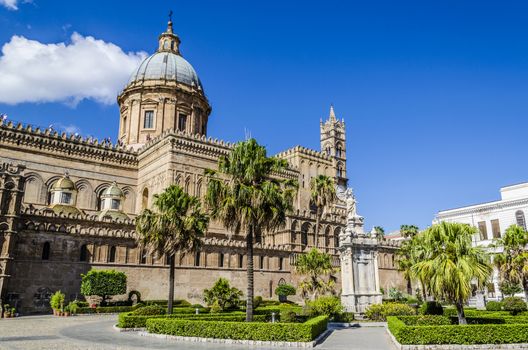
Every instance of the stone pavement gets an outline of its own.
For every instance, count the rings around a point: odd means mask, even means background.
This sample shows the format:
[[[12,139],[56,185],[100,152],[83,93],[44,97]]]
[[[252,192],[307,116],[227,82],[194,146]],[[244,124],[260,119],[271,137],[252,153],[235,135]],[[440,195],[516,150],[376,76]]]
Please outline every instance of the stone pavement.
[[[189,350],[222,349],[248,349],[248,346],[241,345],[181,342],[140,336],[132,332],[117,332],[112,327],[116,322],[116,315],[92,315],[72,317],[32,316],[0,320],[0,350],[24,350],[28,349],[51,350],[93,350],[156,349],[184,349]],[[315,349],[334,350],[344,349],[351,350],[395,350],[383,327],[360,327],[333,330]],[[287,348],[261,348],[251,347],[251,349],[283,349]]]

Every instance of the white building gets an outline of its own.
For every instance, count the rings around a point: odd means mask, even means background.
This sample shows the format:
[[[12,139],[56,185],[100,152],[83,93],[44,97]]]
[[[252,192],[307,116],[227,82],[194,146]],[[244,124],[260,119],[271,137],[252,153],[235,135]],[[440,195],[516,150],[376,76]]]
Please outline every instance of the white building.
[[[504,187],[500,188],[501,200],[440,211],[435,217],[432,223],[437,223],[442,221],[451,222],[466,223],[478,228],[478,232],[474,238],[474,244],[480,246],[488,247],[495,239],[500,238],[508,227],[514,224],[518,225],[526,229],[526,222],[525,217],[528,212],[528,182]],[[500,298],[501,294],[498,287],[499,281],[497,269],[495,269],[492,282],[493,286],[488,286],[488,299],[493,299]]]

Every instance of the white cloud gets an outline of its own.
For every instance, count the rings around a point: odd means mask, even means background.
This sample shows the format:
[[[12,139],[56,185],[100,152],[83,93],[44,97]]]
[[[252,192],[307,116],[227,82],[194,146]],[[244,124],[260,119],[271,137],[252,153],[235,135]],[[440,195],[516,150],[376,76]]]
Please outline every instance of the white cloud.
[[[133,71],[146,56],[146,52],[130,52],[126,53],[118,46],[89,36],[85,37],[77,33],[73,33],[71,37],[71,43],[44,44],[21,36],[13,36],[9,42],[3,45],[0,60],[0,103],[15,104],[25,102],[63,102],[74,105],[84,99],[92,99],[100,103],[109,104],[115,103],[117,95],[127,81]]]
[[[17,4],[18,0],[0,0],[0,5],[4,6],[5,7],[10,10],[18,10],[18,8]]]

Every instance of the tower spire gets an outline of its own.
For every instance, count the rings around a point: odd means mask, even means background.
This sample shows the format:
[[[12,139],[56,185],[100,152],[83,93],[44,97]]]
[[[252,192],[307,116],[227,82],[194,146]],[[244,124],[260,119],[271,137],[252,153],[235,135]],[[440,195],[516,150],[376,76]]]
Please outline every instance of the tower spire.
[[[333,105],[332,103],[330,107],[329,120],[332,121],[336,121],[336,118]]]
[[[171,33],[173,33],[173,25],[172,18],[173,12],[174,11],[170,10],[168,16],[169,18],[167,30],[167,31],[165,32],[173,34]]]

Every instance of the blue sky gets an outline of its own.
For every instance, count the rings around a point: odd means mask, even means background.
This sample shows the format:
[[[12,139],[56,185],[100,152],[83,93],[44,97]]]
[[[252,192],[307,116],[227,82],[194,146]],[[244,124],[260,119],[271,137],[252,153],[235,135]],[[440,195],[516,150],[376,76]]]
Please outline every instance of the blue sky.
[[[24,37],[20,45],[63,43],[70,46],[75,32],[80,36],[79,53],[63,65],[67,83],[40,74],[49,61],[28,62],[26,78],[45,86],[54,86],[52,98],[40,97],[46,93],[17,82],[18,88],[32,98],[13,96],[9,103],[0,103],[0,113],[7,113],[10,118],[45,126],[53,124],[89,135],[115,138],[118,124],[118,109],[112,91],[102,96],[68,96],[68,91],[83,91],[93,74],[88,63],[76,67],[77,57],[88,58],[93,45],[82,46],[88,36],[99,40],[103,51],[111,43],[119,47],[128,61],[117,70],[113,88],[124,85],[129,68],[146,52],[150,54],[156,49],[158,34],[165,29],[168,9],[174,10],[174,26],[181,39],[183,55],[197,70],[213,108],[209,126],[209,135],[230,141],[243,140],[245,128],[274,154],[297,144],[319,149],[319,119],[328,115],[329,104],[333,103],[338,116],[346,120],[349,182],[356,192],[359,213],[365,217],[367,229],[378,224],[390,232],[403,224],[429,225],[437,210],[497,199],[500,186],[527,181],[526,134],[528,127],[528,3],[521,1],[380,1],[358,2],[332,1],[269,1],[257,3],[245,1],[149,1],[147,6],[141,1],[31,1],[0,0],[0,45],[14,45],[13,36]],[[11,94],[10,79],[18,79],[24,68],[11,72],[0,56],[0,98]],[[70,80],[72,75],[84,83]]]

